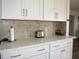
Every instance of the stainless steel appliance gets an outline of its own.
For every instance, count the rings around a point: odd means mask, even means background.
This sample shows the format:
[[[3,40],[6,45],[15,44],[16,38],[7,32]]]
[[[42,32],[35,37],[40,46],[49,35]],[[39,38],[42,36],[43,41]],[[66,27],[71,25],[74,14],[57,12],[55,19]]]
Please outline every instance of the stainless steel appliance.
[[[45,32],[42,30],[37,30],[35,33],[35,37],[38,38],[44,38],[45,36]]]

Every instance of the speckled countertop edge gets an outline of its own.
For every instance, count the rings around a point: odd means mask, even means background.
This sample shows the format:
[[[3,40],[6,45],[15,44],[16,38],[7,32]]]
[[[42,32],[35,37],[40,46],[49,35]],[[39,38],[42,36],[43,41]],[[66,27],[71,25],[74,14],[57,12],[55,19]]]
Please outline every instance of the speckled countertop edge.
[[[29,39],[21,39],[17,40],[14,42],[2,42],[0,46],[0,51],[4,50],[17,48],[24,47],[32,46],[36,45],[49,44],[49,43],[57,41],[67,39],[65,40],[69,39],[73,39],[77,37],[73,36],[68,36],[70,37],[62,36],[54,36],[52,37],[45,38],[41,38]]]

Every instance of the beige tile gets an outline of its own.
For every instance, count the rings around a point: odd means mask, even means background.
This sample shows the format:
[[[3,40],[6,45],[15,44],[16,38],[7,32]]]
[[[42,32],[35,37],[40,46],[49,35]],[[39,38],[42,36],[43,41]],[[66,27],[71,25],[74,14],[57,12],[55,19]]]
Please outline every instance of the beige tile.
[[[59,28],[62,28],[62,30],[66,30],[64,29],[65,27],[65,23],[57,22],[49,22],[45,21],[47,22],[43,21],[12,21],[6,20],[8,21],[4,20],[3,21],[3,26],[4,32],[4,36],[9,37],[10,36],[9,33],[10,26],[14,26],[15,30],[15,38],[18,39],[31,39],[35,38],[35,31],[40,29],[45,31],[46,37],[53,36],[55,34],[55,30]],[[7,34],[8,34],[8,35],[7,36]]]

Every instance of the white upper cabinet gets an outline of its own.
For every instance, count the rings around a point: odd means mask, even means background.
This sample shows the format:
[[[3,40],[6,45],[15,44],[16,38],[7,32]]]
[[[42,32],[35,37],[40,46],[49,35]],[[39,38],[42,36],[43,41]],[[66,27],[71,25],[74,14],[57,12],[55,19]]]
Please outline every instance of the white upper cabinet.
[[[47,20],[51,20],[55,18],[54,13],[54,0],[44,0],[44,19]]]
[[[55,18],[59,21],[66,21],[66,0],[55,0],[54,4],[55,2],[55,14],[54,12]]]
[[[16,19],[21,17],[21,0],[0,0],[0,6],[1,4],[0,9],[0,18],[3,19]]]
[[[23,20],[21,19],[26,20],[39,20],[54,21],[67,21],[65,20],[69,19],[69,1],[71,0],[0,0],[0,18],[3,19],[18,19]]]
[[[1,19],[25,19],[25,20],[30,20],[31,19],[31,20],[36,20],[39,19],[40,20],[42,18],[42,13],[43,13],[41,9],[42,9],[42,6],[41,6],[42,4],[41,4],[42,1],[41,0],[0,0],[0,3],[1,5],[0,6],[1,8],[0,8],[0,17]],[[40,4],[41,4],[41,5]]]
[[[29,19],[34,20],[40,20],[42,17],[41,9],[42,9],[40,4],[41,2],[41,0],[22,0],[22,8],[23,14],[23,18],[26,19],[31,20]]]
[[[44,0],[44,19],[50,20],[53,21],[66,21],[67,17],[66,19],[67,16],[66,13],[67,15],[66,8],[68,8],[66,5],[68,4],[66,2],[68,1],[64,0]]]

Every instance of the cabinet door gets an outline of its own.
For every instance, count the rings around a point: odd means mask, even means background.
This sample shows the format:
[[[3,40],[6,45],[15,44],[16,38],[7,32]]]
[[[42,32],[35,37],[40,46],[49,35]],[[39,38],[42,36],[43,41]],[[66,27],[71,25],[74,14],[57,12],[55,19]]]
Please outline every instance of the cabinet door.
[[[50,59],[72,59],[72,46],[68,46],[70,47],[66,47],[59,49],[56,50],[51,52],[50,55]]]
[[[47,18],[47,20],[56,21],[66,21],[66,15],[67,17],[66,12],[66,0],[44,0],[44,17],[45,21]]]
[[[2,18],[9,19],[16,19],[21,17],[21,0],[2,0]]]
[[[50,59],[61,59],[61,50],[60,49],[55,51],[50,52]]]
[[[44,19],[47,20],[45,19],[50,20],[52,20],[53,21],[55,17],[54,16],[54,0],[44,0]]]
[[[39,4],[41,4],[41,0],[22,0],[22,4],[23,16],[24,19],[28,19],[31,20],[29,19],[34,20],[41,19],[41,11],[43,11],[39,9],[41,9],[41,5]]]
[[[27,58],[24,59],[49,59],[49,54],[47,53],[39,55],[38,55]]]
[[[66,21],[66,0],[54,0],[55,2],[54,1],[55,5],[55,13],[54,13],[56,18],[57,18],[58,21]]]
[[[72,47],[70,46],[68,47],[67,47],[62,50],[61,51],[61,55],[62,55],[61,59],[72,59]]]

